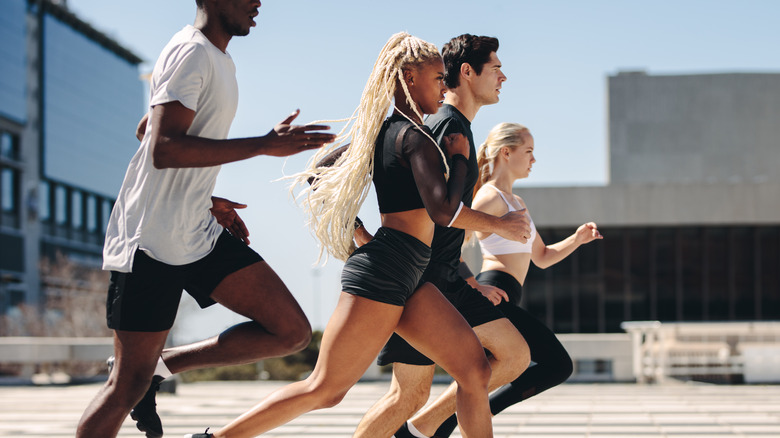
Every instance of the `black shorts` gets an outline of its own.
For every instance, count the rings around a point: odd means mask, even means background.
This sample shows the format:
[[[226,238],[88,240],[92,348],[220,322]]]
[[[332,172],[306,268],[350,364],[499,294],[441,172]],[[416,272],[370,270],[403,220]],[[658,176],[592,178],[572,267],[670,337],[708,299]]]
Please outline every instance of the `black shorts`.
[[[415,291],[430,258],[430,247],[412,236],[403,232],[389,228],[380,227],[371,241],[357,249],[347,260],[343,269],[341,278],[343,291],[358,296],[385,303],[402,306]]]
[[[107,319],[108,327],[115,330],[150,332],[156,332],[168,330],[173,326],[182,292],[184,289],[197,301],[202,309],[216,303],[209,297],[213,291],[225,277],[243,268],[263,260],[261,256],[242,242],[223,230],[213,249],[207,256],[190,264],[180,265],[170,265],[153,259],[140,250],[136,250],[131,273],[111,271],[107,302]]]
[[[489,322],[506,317],[502,312],[477,290],[472,287],[463,279],[459,277],[454,281],[433,282],[473,328]],[[415,349],[401,337],[394,333],[378,356],[377,362],[380,366],[396,362],[414,365],[433,365],[433,361]]]
[[[516,306],[520,306],[522,295],[522,286],[514,276],[506,272],[497,270],[491,270],[487,271],[483,271],[476,276],[476,280],[481,284],[489,285],[497,287],[505,291],[509,298],[508,303],[512,304]]]

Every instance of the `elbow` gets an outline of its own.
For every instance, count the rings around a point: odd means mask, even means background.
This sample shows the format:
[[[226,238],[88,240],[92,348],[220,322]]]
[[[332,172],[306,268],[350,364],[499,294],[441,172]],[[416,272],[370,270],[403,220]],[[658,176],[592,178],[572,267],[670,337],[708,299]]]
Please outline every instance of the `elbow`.
[[[437,212],[428,212],[431,219],[435,224],[440,226],[445,227],[449,226],[452,221],[454,217],[454,213],[444,212],[439,211]]]
[[[171,165],[170,154],[165,152],[165,148],[158,144],[153,146],[152,159],[152,163],[155,169],[164,169],[172,167]]]
[[[534,259],[533,257],[532,260],[535,266],[541,269],[546,269],[555,264],[551,261],[550,261],[543,257],[541,257]]]

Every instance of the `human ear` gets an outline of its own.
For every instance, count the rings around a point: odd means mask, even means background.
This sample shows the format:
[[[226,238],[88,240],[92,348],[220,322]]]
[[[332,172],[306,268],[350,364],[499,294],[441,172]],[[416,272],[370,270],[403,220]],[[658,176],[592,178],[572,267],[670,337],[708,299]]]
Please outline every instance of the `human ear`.
[[[403,72],[404,81],[409,85],[414,85],[414,80],[413,82],[414,76],[413,71],[409,69],[404,69]]]
[[[469,77],[471,75],[472,71],[470,64],[466,63],[462,63],[460,67],[460,72],[461,76]]]

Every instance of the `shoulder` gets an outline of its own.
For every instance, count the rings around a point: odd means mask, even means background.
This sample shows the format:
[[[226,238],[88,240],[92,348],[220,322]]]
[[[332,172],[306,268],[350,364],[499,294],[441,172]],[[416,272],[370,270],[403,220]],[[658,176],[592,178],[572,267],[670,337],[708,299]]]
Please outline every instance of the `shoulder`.
[[[484,185],[477,191],[473,201],[472,208],[479,211],[496,216],[506,214],[509,210],[506,204],[498,192],[498,191]]]
[[[422,125],[416,125],[410,122],[403,126],[399,132],[402,137],[401,141],[403,142],[404,148],[406,150],[427,144],[435,144],[432,140],[432,133],[429,127]]]

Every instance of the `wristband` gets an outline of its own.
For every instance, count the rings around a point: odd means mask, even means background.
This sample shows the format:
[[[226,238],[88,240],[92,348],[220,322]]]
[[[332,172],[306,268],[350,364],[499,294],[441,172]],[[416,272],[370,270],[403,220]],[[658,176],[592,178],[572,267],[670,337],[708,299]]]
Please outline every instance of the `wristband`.
[[[356,230],[364,225],[362,221],[357,215],[354,221],[354,230]]]
[[[464,203],[461,201],[456,212],[455,213],[450,222],[447,226],[448,228],[451,227],[456,220],[462,210],[464,206]]]

